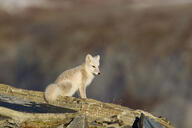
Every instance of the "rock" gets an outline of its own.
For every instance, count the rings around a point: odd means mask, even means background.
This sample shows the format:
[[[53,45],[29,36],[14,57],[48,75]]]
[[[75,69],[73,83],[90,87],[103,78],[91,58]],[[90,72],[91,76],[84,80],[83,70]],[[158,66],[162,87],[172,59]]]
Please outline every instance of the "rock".
[[[60,107],[55,106],[45,103],[41,103],[28,100],[11,96],[1,95],[0,93],[0,105],[1,107],[5,107],[10,109],[22,112],[35,113],[73,113],[77,112],[71,109]]]
[[[150,118],[146,116],[142,113],[141,114],[140,118],[136,118],[136,119],[132,127],[135,128],[163,128],[160,123],[159,123],[153,119]]]
[[[33,91],[29,90],[19,89],[6,85],[0,83],[0,116],[1,118],[0,122],[0,126],[4,127],[5,126],[13,125],[13,128],[19,127],[20,128],[26,128],[30,127],[33,128],[56,127],[60,128],[64,127],[71,128],[88,128],[88,126],[97,128],[110,127],[115,127],[127,128],[131,127],[136,117],[140,116],[142,112],[148,117],[158,122],[165,128],[173,128],[173,126],[162,119],[154,116],[147,112],[140,110],[135,110],[125,107],[118,105],[106,103],[91,99],[84,99],[72,97],[60,97],[55,101],[48,104],[46,102],[43,95],[43,92]]]
[[[80,115],[76,117],[72,120],[72,122],[66,127],[69,128],[89,128],[88,125],[87,119],[85,115]]]

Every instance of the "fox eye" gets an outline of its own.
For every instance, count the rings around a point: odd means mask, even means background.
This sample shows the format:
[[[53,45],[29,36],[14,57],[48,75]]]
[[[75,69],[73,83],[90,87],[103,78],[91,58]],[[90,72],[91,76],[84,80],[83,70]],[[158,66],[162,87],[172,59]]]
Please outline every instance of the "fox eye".
[[[93,65],[92,66],[93,68],[97,68]]]

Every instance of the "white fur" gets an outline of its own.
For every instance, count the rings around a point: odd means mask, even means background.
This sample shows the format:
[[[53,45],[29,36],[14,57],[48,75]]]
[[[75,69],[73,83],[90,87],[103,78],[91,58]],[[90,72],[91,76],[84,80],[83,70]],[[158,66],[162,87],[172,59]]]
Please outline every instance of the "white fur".
[[[99,63],[100,57],[99,55],[95,57],[94,57],[89,54],[88,54],[85,59],[85,63],[84,63],[81,65],[72,69],[67,70],[60,75],[53,84],[48,85],[48,86],[45,91],[45,96],[46,100],[50,101],[54,101],[59,95],[64,96],[72,96],[78,89],[80,92],[80,94],[82,98],[87,98],[86,95],[86,87],[91,83],[94,78],[94,74],[96,75],[100,74],[99,67]]]

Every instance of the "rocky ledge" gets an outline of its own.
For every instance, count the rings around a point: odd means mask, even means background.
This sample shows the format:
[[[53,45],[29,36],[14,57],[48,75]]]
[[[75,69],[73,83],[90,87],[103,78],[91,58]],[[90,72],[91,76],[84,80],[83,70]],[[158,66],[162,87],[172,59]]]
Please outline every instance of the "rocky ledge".
[[[125,107],[118,105],[107,103],[105,103],[91,99],[85,99],[70,97],[59,97],[56,102],[47,103],[44,98],[43,92],[27,90],[15,88],[4,84],[0,84],[0,127],[21,128],[41,128],[45,127],[56,128],[61,128],[65,127],[70,128],[89,128],[87,127],[96,128],[110,127],[117,128],[144,128],[142,127],[149,128],[173,128],[169,121],[162,118],[156,117],[149,113],[141,110],[135,110]]]

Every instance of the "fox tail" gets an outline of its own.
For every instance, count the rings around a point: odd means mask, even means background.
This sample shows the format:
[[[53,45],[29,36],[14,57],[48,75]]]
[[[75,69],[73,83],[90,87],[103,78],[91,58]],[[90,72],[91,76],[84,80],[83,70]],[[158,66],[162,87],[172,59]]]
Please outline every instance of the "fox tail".
[[[61,92],[58,86],[56,85],[58,84],[53,84],[55,83],[48,85],[45,91],[44,97],[47,102],[51,101],[55,101],[58,95],[60,95]]]

